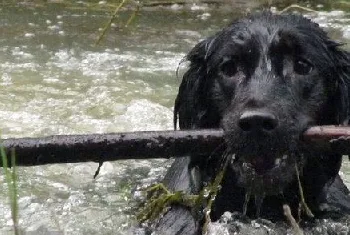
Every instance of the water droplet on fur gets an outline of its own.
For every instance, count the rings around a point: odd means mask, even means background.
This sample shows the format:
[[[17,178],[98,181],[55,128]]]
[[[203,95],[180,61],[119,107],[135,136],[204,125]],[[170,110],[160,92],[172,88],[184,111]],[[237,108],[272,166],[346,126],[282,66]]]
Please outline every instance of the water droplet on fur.
[[[271,61],[269,60],[267,60],[267,65],[266,63],[267,67],[267,69],[270,73],[272,70]]]
[[[279,166],[281,162],[281,158],[276,158],[274,164],[275,166]]]
[[[231,156],[232,160],[235,160],[236,159],[236,155],[234,154]]]
[[[205,188],[203,191],[203,197],[205,198],[209,197],[210,191],[209,190]]]

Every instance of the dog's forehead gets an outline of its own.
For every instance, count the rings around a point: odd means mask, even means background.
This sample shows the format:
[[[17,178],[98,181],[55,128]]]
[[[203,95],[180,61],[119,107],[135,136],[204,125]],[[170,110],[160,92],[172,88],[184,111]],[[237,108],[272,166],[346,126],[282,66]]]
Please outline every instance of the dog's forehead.
[[[256,55],[250,58],[252,59],[265,58],[269,57],[269,52],[272,47],[279,43],[280,39],[280,31],[285,30],[278,25],[272,24],[265,24],[253,22],[249,22],[244,24],[243,24],[238,28],[231,30],[230,36],[230,40],[226,42],[228,44],[222,46],[223,54],[232,54],[236,56],[245,54]]]
[[[329,41],[326,34],[318,25],[307,19],[302,17],[292,18],[293,19],[299,19],[292,21],[291,19],[281,16],[275,16],[275,18],[268,20],[264,18],[251,20],[252,19],[246,19],[233,24],[229,31],[229,40],[223,43],[224,44],[222,48],[226,50],[231,47],[231,53],[241,53],[243,48],[243,53],[245,53],[245,48],[253,49],[255,48],[261,56],[269,52],[269,50],[274,47],[297,48],[295,47],[302,48],[305,52],[311,50],[324,50],[324,42]]]
[[[336,45],[318,25],[305,17],[298,15],[283,15],[264,14],[253,17],[256,18],[245,18],[235,22],[214,36],[209,38],[200,45],[204,45],[205,59],[210,65],[210,67],[214,67],[218,64],[222,63],[224,59],[239,58],[251,61],[257,61],[261,59],[267,60],[278,53],[280,55],[288,55],[304,57],[306,59],[313,60],[314,64],[320,67],[328,66],[332,64],[331,58],[328,58],[329,51],[328,48]],[[194,53],[193,55],[199,55]]]
[[[275,41],[280,39],[287,31],[291,35],[296,33],[298,30],[297,26],[281,25],[276,23],[262,22],[254,22],[248,21],[245,25],[240,27],[239,29],[235,28],[231,31],[231,39],[235,45],[242,45],[250,43],[263,45],[268,45]]]

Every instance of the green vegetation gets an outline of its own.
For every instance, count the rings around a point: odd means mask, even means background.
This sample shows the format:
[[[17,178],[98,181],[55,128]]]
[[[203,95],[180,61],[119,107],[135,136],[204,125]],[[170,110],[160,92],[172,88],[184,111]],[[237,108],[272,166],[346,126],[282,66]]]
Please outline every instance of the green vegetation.
[[[146,222],[155,220],[165,213],[170,206],[176,204],[180,204],[191,208],[195,206],[196,202],[199,197],[198,195],[189,195],[181,191],[171,192],[161,183],[158,184],[154,185],[147,189],[146,192],[149,196],[149,198],[145,205],[141,210],[137,216],[137,220],[141,222]]]
[[[154,185],[147,189],[146,192],[148,197],[146,202],[137,216],[137,220],[140,222],[152,222],[159,218],[169,210],[172,205],[182,205],[190,208],[195,214],[202,210],[205,215],[199,215],[199,217],[204,216],[204,223],[202,229],[202,234],[206,234],[208,226],[211,221],[210,214],[213,203],[221,187],[221,183],[225,173],[228,161],[227,160],[223,166],[219,171],[212,183],[202,189],[199,195],[186,194],[185,192],[180,191],[172,192],[167,189],[162,183]],[[298,189],[300,198],[298,222],[302,221],[300,213],[303,212],[310,218],[314,217],[305,200],[301,181],[297,164],[295,164],[295,171],[298,183]],[[284,205],[282,209],[283,209],[285,215],[290,222],[292,227],[296,231],[296,234],[303,234],[298,224],[292,215],[290,211],[289,205]],[[244,205],[243,214],[245,214],[247,205]]]
[[[8,189],[8,193],[10,202],[11,210],[11,216],[13,223],[14,234],[19,235],[18,218],[18,211],[17,192],[17,179],[15,163],[15,154],[13,150],[11,153],[11,162],[10,166],[12,167],[10,170],[7,160],[7,155],[5,150],[1,145],[0,150],[0,151],[2,162],[3,170]]]
[[[100,43],[107,31],[110,27],[114,20],[116,19],[121,8],[125,5],[132,0],[122,0],[119,5],[118,4],[114,11],[114,12],[110,18],[110,19],[105,26],[102,31],[102,32],[96,42],[95,45],[97,45]],[[135,17],[140,8],[139,5],[137,5],[136,10],[132,13],[127,21],[124,25],[124,27],[127,27],[132,21]]]
[[[181,191],[171,192],[162,184],[157,184],[153,186],[146,190],[149,197],[146,203],[137,216],[137,220],[140,222],[151,222],[159,218],[162,214],[166,213],[170,206],[176,204],[185,206],[191,208],[192,211],[196,212],[203,211],[204,213],[204,222],[202,230],[202,234],[206,234],[208,226],[211,221],[210,216],[212,205],[221,187],[221,183],[225,173],[228,161],[227,158],[225,162],[219,171],[212,183],[202,189],[199,195],[195,195],[187,194]]]

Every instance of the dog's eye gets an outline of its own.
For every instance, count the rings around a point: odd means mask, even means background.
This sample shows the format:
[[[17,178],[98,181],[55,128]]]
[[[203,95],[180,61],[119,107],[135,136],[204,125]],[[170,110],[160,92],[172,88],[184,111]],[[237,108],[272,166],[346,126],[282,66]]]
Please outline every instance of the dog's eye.
[[[313,69],[313,65],[309,62],[307,60],[301,59],[297,59],[294,63],[294,71],[299,74],[302,75],[306,75],[310,73]]]
[[[232,61],[227,61],[222,64],[221,63],[220,69],[221,73],[225,75],[226,76],[230,77],[234,76],[237,72],[237,65]]]

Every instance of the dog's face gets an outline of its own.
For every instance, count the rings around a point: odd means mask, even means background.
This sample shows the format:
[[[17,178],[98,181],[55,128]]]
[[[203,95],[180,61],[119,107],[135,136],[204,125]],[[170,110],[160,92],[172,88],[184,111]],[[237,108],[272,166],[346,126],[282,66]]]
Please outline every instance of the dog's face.
[[[238,183],[254,191],[263,191],[267,194],[279,193],[291,181],[295,178],[295,166],[301,170],[307,159],[299,137],[308,126],[315,125],[336,124],[343,121],[348,112],[346,107],[347,97],[339,84],[344,82],[341,77],[343,65],[346,55],[337,49],[337,44],[329,39],[325,33],[315,24],[300,16],[284,16],[265,13],[258,16],[242,20],[231,25],[216,35],[197,45],[188,57],[193,64],[185,76],[186,80],[180,89],[175,108],[179,114],[181,127],[223,127],[225,134],[225,139],[230,153],[233,157],[231,165],[237,176]],[[194,96],[184,99],[185,94]]]
[[[273,22],[249,22],[234,26],[226,32],[227,40],[216,49],[211,56],[218,61],[213,61],[216,65],[213,74],[214,82],[211,90],[213,101],[222,115],[222,124],[228,145],[236,156],[232,165],[238,176],[240,183],[254,191],[259,191],[263,188],[266,193],[279,193],[286,184],[294,178],[296,164],[301,168],[304,162],[300,147],[299,139],[304,130],[312,124],[321,123],[329,111],[335,111],[332,101],[327,95],[333,92],[335,83],[330,81],[334,72],[332,66],[333,61],[329,57],[321,39],[316,36],[311,36],[308,28],[301,28],[307,22],[306,27],[314,26],[309,22],[305,20],[299,24],[289,24],[292,22],[281,22],[277,24]],[[336,121],[327,119],[331,124]]]

